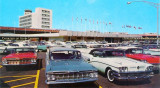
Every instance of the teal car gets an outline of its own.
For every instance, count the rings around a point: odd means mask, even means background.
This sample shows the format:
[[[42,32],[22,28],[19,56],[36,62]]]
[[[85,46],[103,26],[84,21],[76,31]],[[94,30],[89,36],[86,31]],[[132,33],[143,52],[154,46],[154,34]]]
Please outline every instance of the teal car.
[[[40,51],[48,52],[47,51],[47,46],[45,44],[41,44],[37,46],[38,53]]]
[[[56,48],[50,48],[49,53],[47,53],[46,64],[46,69],[45,71],[46,79],[45,83],[48,84],[59,84],[74,83],[89,82],[93,82],[97,80],[98,80],[98,73],[96,68],[86,62],[82,59],[81,52],[77,50],[71,48],[57,47],[58,48],[54,47]]]

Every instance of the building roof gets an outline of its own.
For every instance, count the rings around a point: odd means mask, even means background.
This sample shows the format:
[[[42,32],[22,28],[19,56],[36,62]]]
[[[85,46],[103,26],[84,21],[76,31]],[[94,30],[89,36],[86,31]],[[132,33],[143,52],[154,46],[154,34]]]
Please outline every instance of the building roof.
[[[27,31],[40,32],[46,32],[59,33],[59,30],[55,29],[54,30],[52,29],[53,30],[43,29],[39,29],[33,28],[29,28],[15,27],[6,27],[0,26],[0,30],[12,30],[23,31]]]
[[[51,51],[49,52],[61,51],[80,51],[72,48],[60,47],[55,47],[53,48],[48,49]]]

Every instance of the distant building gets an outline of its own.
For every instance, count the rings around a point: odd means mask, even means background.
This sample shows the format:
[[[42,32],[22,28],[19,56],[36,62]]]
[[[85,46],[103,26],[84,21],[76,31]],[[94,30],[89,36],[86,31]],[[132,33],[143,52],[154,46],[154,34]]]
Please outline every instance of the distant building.
[[[35,10],[35,14],[34,12],[33,14],[31,10],[25,10],[24,16],[20,16],[19,19],[19,27],[32,28],[38,28],[47,29],[51,29],[52,27],[52,10],[50,10],[42,8],[36,8]]]

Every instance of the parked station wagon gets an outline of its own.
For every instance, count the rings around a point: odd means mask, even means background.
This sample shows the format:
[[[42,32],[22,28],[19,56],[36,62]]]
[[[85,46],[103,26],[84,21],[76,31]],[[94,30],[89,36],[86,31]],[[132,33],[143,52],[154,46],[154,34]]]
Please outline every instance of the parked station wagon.
[[[4,57],[2,57],[2,65],[8,67],[8,66],[12,66],[27,65],[37,65],[38,61],[40,61],[37,57],[37,53],[35,52],[35,48],[27,47],[9,47],[11,48],[7,48],[6,53],[9,54]]]
[[[124,52],[122,50],[107,48],[98,48],[100,49],[95,49],[91,50],[89,54],[85,53],[83,53],[84,57],[84,59],[94,66],[95,67],[101,72],[107,76],[108,81],[113,82],[116,80],[123,81],[121,80],[130,81],[142,80],[151,78],[152,74],[152,70],[153,66],[151,64],[142,62],[125,57],[124,56]]]
[[[56,84],[73,83],[88,82],[92,82],[98,80],[98,76],[97,69],[95,68],[91,65],[86,62],[82,59],[81,52],[77,50],[71,48],[57,47],[55,48],[50,48],[46,60],[46,72],[45,70],[46,78],[46,84]]]

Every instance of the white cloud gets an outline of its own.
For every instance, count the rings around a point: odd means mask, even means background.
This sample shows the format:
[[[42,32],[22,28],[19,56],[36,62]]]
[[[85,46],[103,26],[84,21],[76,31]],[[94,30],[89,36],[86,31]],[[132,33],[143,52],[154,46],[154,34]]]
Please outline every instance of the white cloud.
[[[87,0],[88,3],[91,4],[95,2],[97,0]]]

